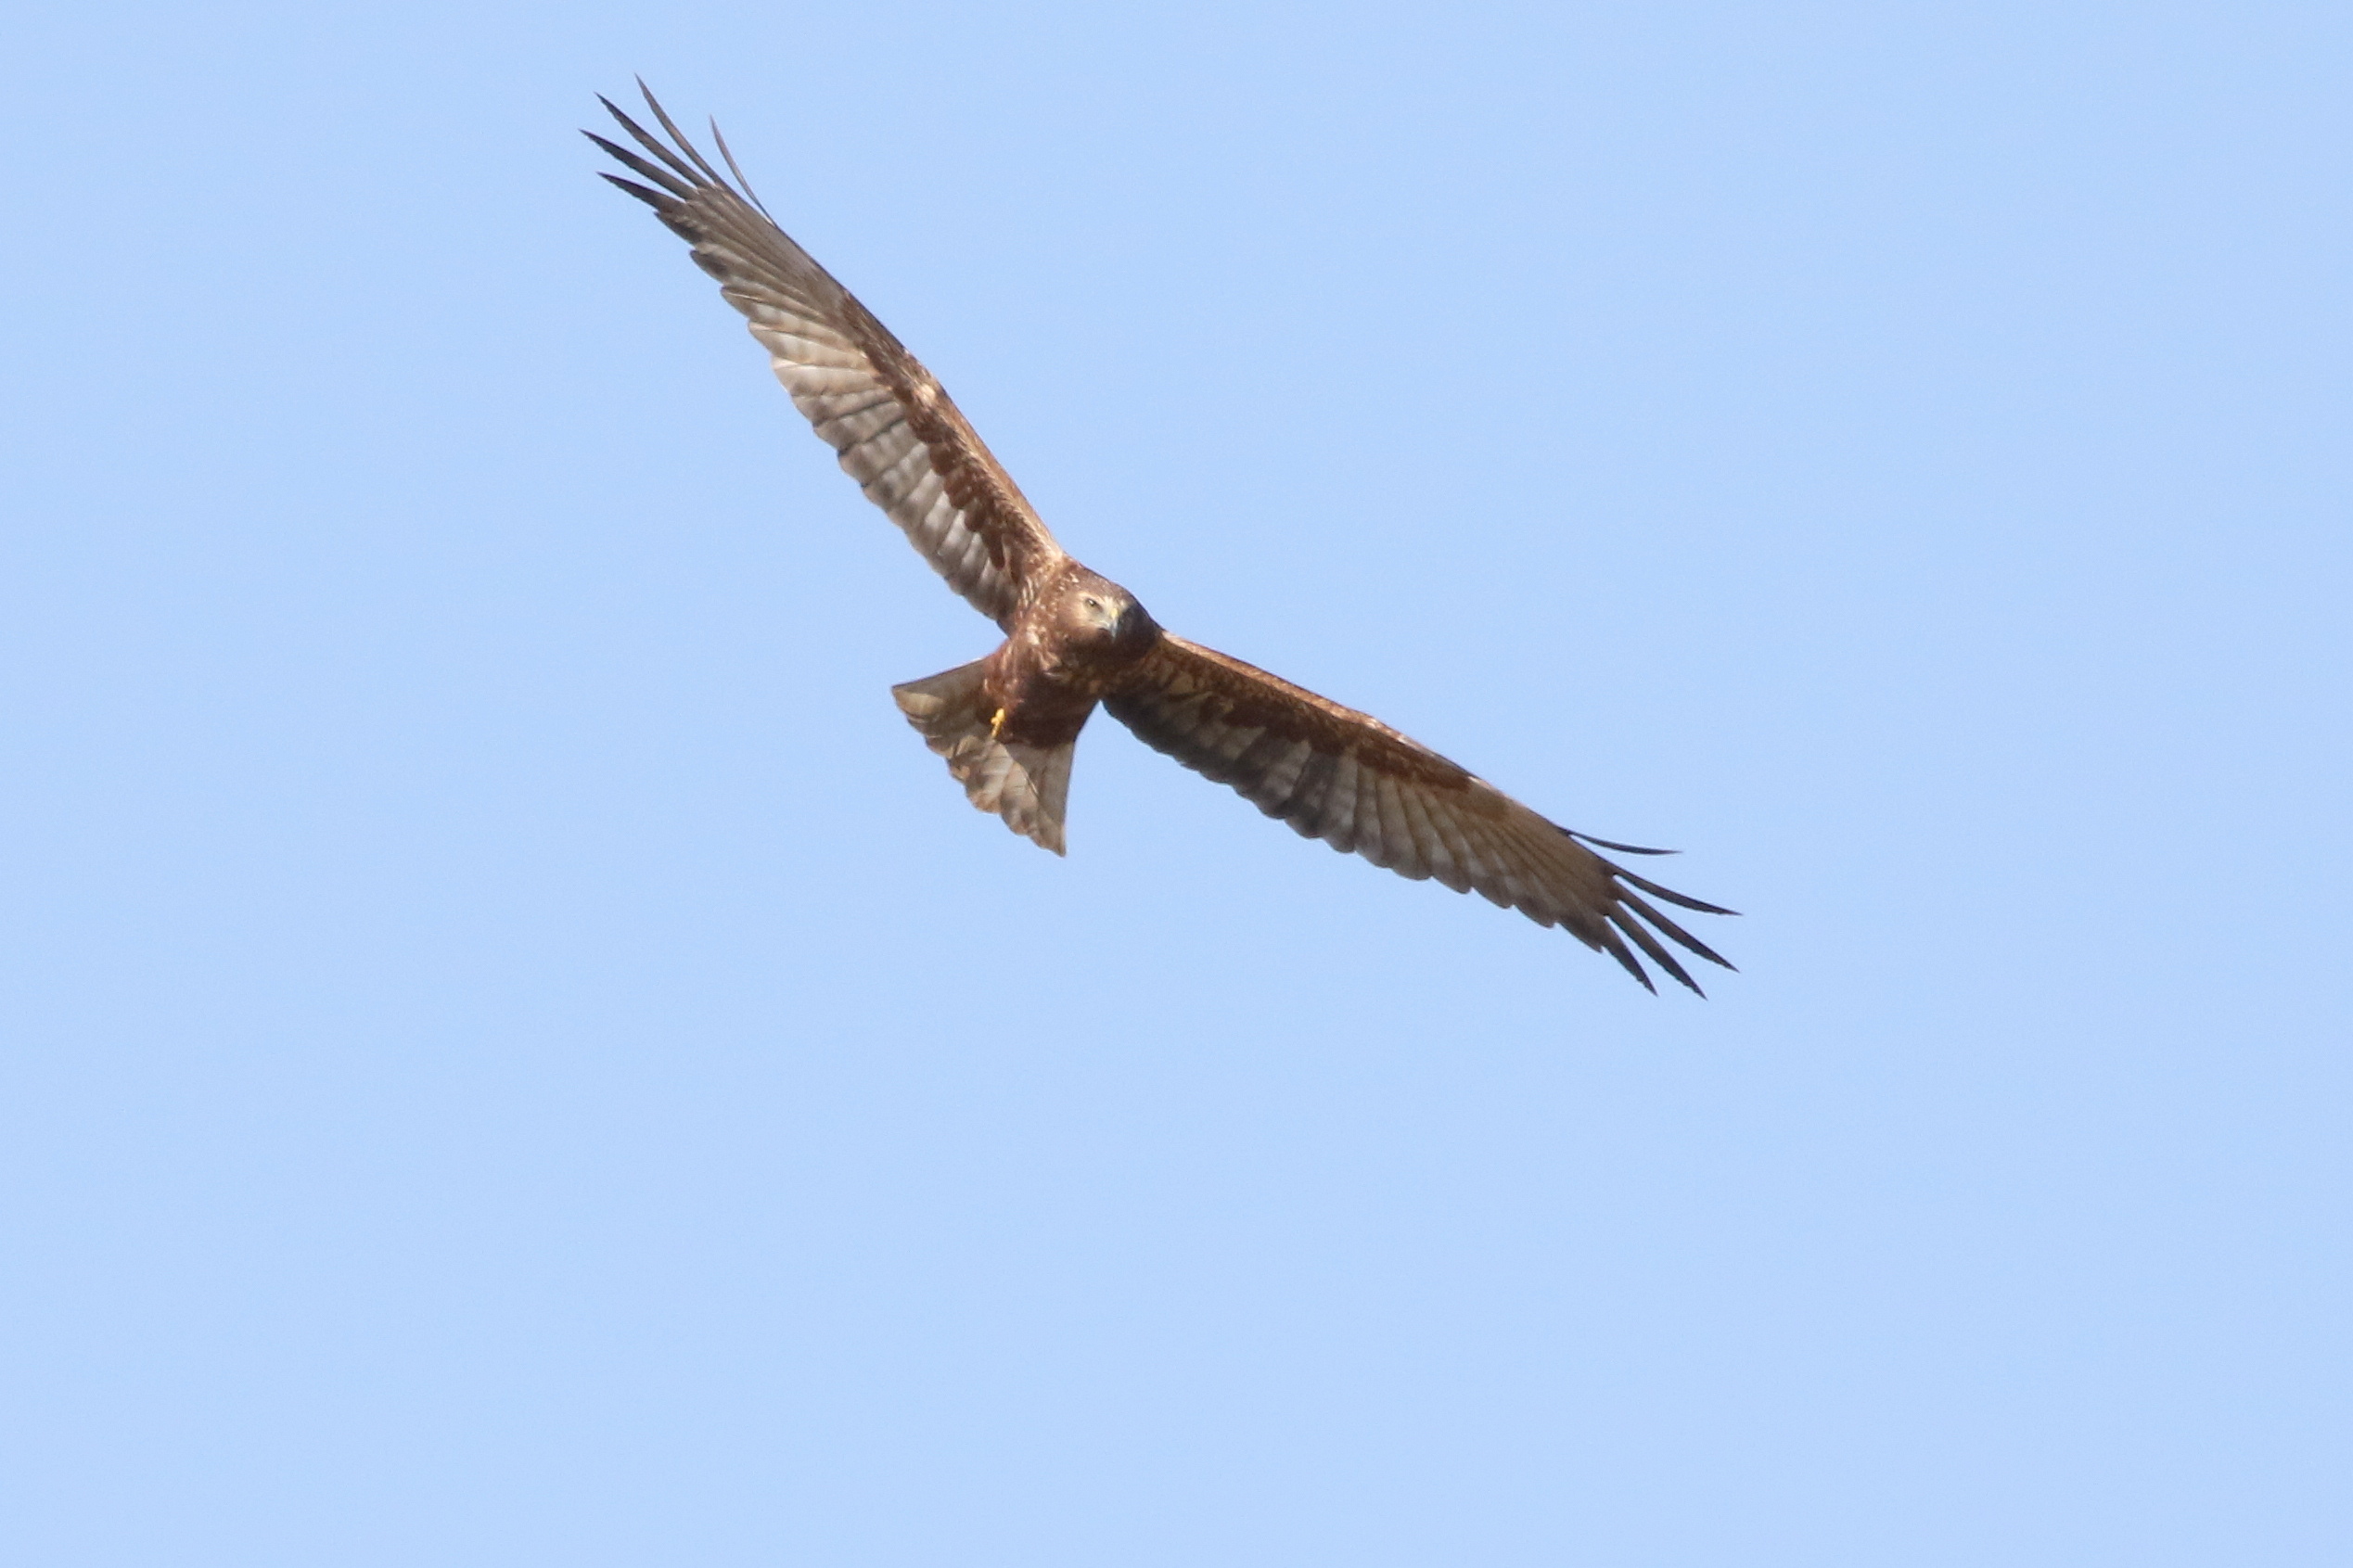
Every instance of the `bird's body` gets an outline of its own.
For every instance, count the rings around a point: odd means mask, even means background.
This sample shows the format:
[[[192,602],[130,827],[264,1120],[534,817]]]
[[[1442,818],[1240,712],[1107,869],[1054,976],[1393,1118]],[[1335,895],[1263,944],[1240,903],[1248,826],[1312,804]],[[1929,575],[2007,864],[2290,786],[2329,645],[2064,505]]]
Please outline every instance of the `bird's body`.
[[[1067,555],[935,379],[876,319],[696,150],[648,95],[669,144],[605,105],[653,162],[600,136],[591,138],[650,185],[607,174],[682,236],[768,351],[778,377],[844,467],[957,592],[1000,627],[1005,640],[984,658],[893,689],[901,709],[964,785],[972,803],[1060,854],[1068,780],[1078,737],[1098,705],[1155,748],[1237,792],[1299,832],[1416,879],[1432,878],[1568,931],[1652,984],[1629,943],[1695,992],[1699,988],[1659,937],[1715,963],[1730,965],[1640,895],[1706,912],[1729,913],[1630,873],[1587,846],[1656,855],[1564,830],[1380,721],[1162,630],[1132,593]]]
[[[985,659],[984,699],[1004,715],[999,728],[1003,736],[1040,746],[1072,742],[1097,703],[1122,686],[1165,634],[1132,593],[1071,560],[1036,599],[1020,606],[1005,641]]]

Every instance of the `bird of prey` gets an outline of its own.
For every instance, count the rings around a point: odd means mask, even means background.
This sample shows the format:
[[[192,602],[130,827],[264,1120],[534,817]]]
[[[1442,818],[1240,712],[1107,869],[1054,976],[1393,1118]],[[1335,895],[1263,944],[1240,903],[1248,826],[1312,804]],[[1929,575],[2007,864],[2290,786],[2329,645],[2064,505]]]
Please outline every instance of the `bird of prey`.
[[[899,708],[978,807],[1049,850],[1064,852],[1064,808],[1077,738],[1098,704],[1156,750],[1239,794],[1297,832],[1405,875],[1478,894],[1608,954],[1654,992],[1638,950],[1694,993],[1701,990],[1666,942],[1729,969],[1730,964],[1642,895],[1702,913],[1733,912],[1667,889],[1595,853],[1661,854],[1565,830],[1383,722],[1162,629],[1132,595],[1068,555],[933,376],[873,314],[766,215],[716,128],[712,136],[735,180],[721,175],[646,91],[646,102],[667,142],[600,98],[638,151],[590,133],[590,138],[641,180],[603,176],[653,209],[745,318],[794,402],[849,473],[956,592],[1001,629],[1005,640],[984,658],[892,689]]]

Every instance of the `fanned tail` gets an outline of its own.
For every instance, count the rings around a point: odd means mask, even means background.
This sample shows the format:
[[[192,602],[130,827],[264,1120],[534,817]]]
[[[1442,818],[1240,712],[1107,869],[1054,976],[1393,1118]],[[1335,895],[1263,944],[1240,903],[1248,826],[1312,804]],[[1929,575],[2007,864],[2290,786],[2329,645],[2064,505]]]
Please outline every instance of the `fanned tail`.
[[[1000,816],[1011,829],[1058,855],[1065,853],[1064,811],[1076,740],[1045,749],[996,739],[981,694],[985,659],[893,687],[894,700],[931,750],[944,758],[953,775],[963,784],[973,807]]]

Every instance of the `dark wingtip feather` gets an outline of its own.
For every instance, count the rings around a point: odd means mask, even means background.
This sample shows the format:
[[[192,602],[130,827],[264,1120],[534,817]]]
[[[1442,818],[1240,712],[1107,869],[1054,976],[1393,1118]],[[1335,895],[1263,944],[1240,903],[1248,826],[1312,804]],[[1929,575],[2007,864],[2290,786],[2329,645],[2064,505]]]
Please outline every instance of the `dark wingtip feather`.
[[[1648,957],[1685,988],[1704,998],[1705,992],[1673,955],[1623,909],[1611,911],[1609,917],[1611,923],[1638,945]]]
[[[609,156],[643,177],[653,182],[682,200],[691,197],[694,187],[601,135],[592,132],[582,131],[583,134]]]
[[[1603,927],[1599,934],[1598,945],[1613,958],[1647,990],[1656,996],[1656,988],[1647,973],[1615,931]]]
[[[1629,883],[1655,896],[1665,899],[1680,907],[1700,912],[1737,917],[1740,911],[1705,902],[1665,887],[1621,868],[1613,866],[1613,872]]]
[[[1646,856],[1668,856],[1679,854],[1677,850],[1641,847],[1605,840],[1567,828],[1559,828],[1560,832],[1572,839],[1590,846],[1627,853]]]
[[[1669,937],[1694,954],[1729,970],[1736,970],[1733,964],[1635,894],[1621,889],[1619,896],[1625,905]],[[1618,911],[1613,911],[1613,918],[1617,918]]]
[[[677,147],[712,184],[724,186],[724,181],[680,130],[646,84],[640,76],[636,82],[648,108]]]
[[[600,172],[599,176],[619,188],[646,204],[659,213],[676,205],[676,198],[661,192],[655,191],[618,175]]]
[[[754,191],[734,157],[714,117],[710,121],[710,130],[716,145],[746,199],[763,215],[774,221]]]
[[[676,151],[667,146],[607,98],[599,94],[599,100],[617,122],[634,141],[691,186],[702,185],[705,181],[693,166],[682,159]]]

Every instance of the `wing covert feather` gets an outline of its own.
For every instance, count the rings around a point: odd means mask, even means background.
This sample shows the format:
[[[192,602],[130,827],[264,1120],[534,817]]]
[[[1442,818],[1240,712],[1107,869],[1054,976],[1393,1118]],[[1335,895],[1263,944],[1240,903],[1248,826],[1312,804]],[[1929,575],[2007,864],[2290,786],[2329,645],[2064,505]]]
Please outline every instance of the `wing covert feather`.
[[[1636,889],[1703,912],[1733,912],[1661,888],[1602,857],[1579,839],[1455,764],[1372,717],[1338,705],[1230,657],[1166,633],[1151,654],[1104,702],[1105,708],[1150,746],[1213,781],[1225,784],[1293,830],[1415,880],[1434,879],[1457,892],[1473,891],[1612,956],[1647,988],[1653,984],[1634,949],[1694,992],[1700,988],[1661,937],[1728,970],[1732,965],[1642,898]]]
[[[653,161],[593,133],[591,139],[647,184],[607,173],[605,178],[651,206],[664,223],[690,243],[695,261],[720,282],[723,297],[743,314],[795,404],[838,456],[840,465],[962,597],[1005,628],[1026,592],[1065,557],[1041,519],[934,377],[883,325],[759,208],[754,198],[715,172],[647,93],[647,105],[670,139],[666,144],[605,99],[606,108]]]

